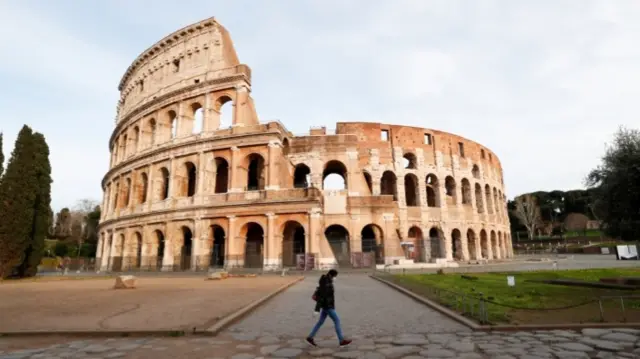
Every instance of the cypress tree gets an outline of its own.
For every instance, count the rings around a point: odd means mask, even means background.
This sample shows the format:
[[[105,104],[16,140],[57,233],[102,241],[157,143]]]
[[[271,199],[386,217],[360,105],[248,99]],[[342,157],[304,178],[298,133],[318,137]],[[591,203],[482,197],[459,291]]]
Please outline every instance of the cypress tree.
[[[24,259],[17,271],[20,277],[34,276],[37,272],[37,268],[40,263],[44,253],[45,240],[50,224],[52,213],[50,205],[51,199],[51,168],[49,160],[49,148],[43,135],[37,132],[33,134],[34,162],[34,172],[33,170],[34,181],[37,185],[35,200],[33,204],[33,218],[30,237],[30,241],[25,251]]]
[[[34,174],[34,161],[35,157],[33,131],[25,124],[19,133],[0,186],[0,278],[5,278],[12,275],[15,268],[23,262],[25,255],[25,251],[31,241],[32,226],[34,215],[34,205],[37,193],[37,184]]]
[[[4,171],[4,164],[3,145],[3,135],[0,131],[0,182]]]

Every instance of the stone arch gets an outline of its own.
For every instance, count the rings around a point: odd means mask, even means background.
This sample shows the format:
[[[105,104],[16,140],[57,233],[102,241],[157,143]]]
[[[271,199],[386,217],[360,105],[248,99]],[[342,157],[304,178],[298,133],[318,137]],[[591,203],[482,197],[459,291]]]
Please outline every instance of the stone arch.
[[[263,268],[264,264],[264,230],[262,226],[255,222],[247,222],[242,228],[241,232],[245,239],[244,264],[244,268]]]
[[[403,159],[403,167],[406,169],[417,169],[417,159],[416,155],[410,152],[408,152],[404,154]]]
[[[306,164],[300,163],[295,166],[294,173],[294,188],[306,188],[310,187],[310,176],[311,170]]]
[[[264,157],[260,154],[256,153],[252,153],[245,157],[243,168],[246,172],[246,190],[249,191],[260,190],[264,190],[265,186],[266,178],[265,162]]]
[[[432,227],[429,231],[429,238],[431,258],[446,258],[445,243],[444,233],[440,228],[436,227]]]
[[[454,206],[457,204],[457,197],[456,188],[457,186],[455,180],[452,176],[447,176],[445,179],[445,192],[447,205]]]
[[[178,262],[181,270],[187,270],[191,269],[191,261],[193,250],[193,233],[191,229],[187,226],[181,226],[182,244],[180,248],[180,254]]]
[[[190,105],[191,110],[192,126],[192,134],[198,134],[203,132],[204,126],[204,110],[202,106],[199,102],[195,102]]]
[[[488,241],[487,234],[485,229],[480,230],[480,244],[481,254],[482,258],[487,259],[491,259],[490,256],[490,246]]]
[[[497,243],[497,238],[496,233],[493,229],[490,233],[490,239],[491,251],[492,253],[494,258],[498,259],[500,258]]]
[[[326,239],[337,262],[338,266],[350,266],[351,262],[350,236],[348,230],[341,225],[334,224],[327,227],[324,232]]]
[[[121,159],[122,160],[126,159],[128,156],[127,150],[128,144],[128,135],[125,133],[122,140],[121,145],[122,146]]]
[[[146,203],[147,201],[148,189],[148,177],[146,173],[147,172],[141,172],[139,176],[139,181],[140,181],[138,193],[138,204]]]
[[[475,187],[475,199],[476,203],[477,213],[481,214],[484,213],[484,203],[483,199],[482,188],[480,184],[476,182]]]
[[[487,213],[489,214],[493,214],[493,209],[492,198],[491,189],[489,185],[487,183],[485,186],[485,194]]]
[[[366,171],[363,171],[363,176],[366,184],[369,191],[369,195],[373,195],[373,186],[372,177],[370,173]]]
[[[348,190],[347,182],[347,178],[348,172],[346,167],[341,161],[335,160],[331,160],[326,163],[324,167],[323,174],[323,190]]]
[[[178,133],[178,117],[175,111],[171,110],[170,109],[167,113],[167,123],[169,124],[170,134],[170,139],[173,139],[177,137]]]
[[[166,246],[164,234],[161,230],[157,229],[154,232],[154,236],[153,241],[154,239],[155,255],[155,264],[156,268],[163,268],[163,263],[165,255],[165,250]]]
[[[125,192],[124,206],[127,207],[129,206],[130,202],[132,186],[132,181],[130,177],[127,177],[125,181],[126,185]]]
[[[191,162],[187,162],[183,165],[185,166],[187,183],[186,190],[186,197],[192,197],[196,194],[197,173],[197,169],[195,165]]]
[[[479,259],[477,255],[477,248],[476,244],[478,240],[475,233],[470,227],[467,231],[467,246],[469,254],[469,258],[473,260],[475,260]]]
[[[231,96],[224,94],[216,99],[214,102],[214,108],[213,108],[216,118],[217,125],[217,129],[231,127],[235,122],[235,103]]]
[[[429,248],[425,244],[423,232],[421,228],[417,226],[411,226],[408,231],[407,237],[408,241],[413,243],[413,248],[405,248],[405,257],[408,259],[412,259],[416,262],[421,262],[426,263],[430,257]]]
[[[387,170],[382,175],[380,184],[381,190],[381,195],[392,195],[394,201],[398,201],[397,190],[397,178],[394,172]]]
[[[472,177],[476,179],[480,179],[480,171],[478,165],[474,164],[472,168]]]
[[[409,173],[404,176],[405,198],[407,206],[416,207],[420,206],[420,199],[419,182],[417,177],[414,173]]]
[[[148,120],[149,136],[148,143],[150,147],[156,144],[157,140],[157,123],[154,117]]]
[[[158,171],[157,182],[157,200],[164,200],[168,199],[169,195],[170,174],[169,170],[165,167],[161,167]]]
[[[428,174],[426,177],[426,181],[427,203],[428,207],[440,207],[440,199],[439,182],[437,176],[434,174]]]
[[[209,265],[210,267],[219,268],[224,268],[226,261],[226,243],[225,236],[226,238],[225,230],[219,225],[215,224],[210,227],[210,234],[212,242]]]
[[[462,205],[471,205],[472,203],[471,185],[468,179],[464,177],[461,181]]]
[[[135,231],[133,235],[133,242],[135,257],[134,267],[137,268],[141,268],[142,266],[143,248],[143,239],[141,234],[139,231]]]
[[[227,193],[229,185],[229,164],[227,160],[222,157],[214,157],[215,172],[215,178],[214,193]]]
[[[132,154],[136,154],[139,146],[140,136],[140,130],[139,126],[134,126],[133,130],[132,131],[132,143],[133,147]]]
[[[500,213],[500,208],[499,204],[497,188],[495,187],[493,187],[493,201],[495,208],[495,213],[498,214]]]
[[[361,250],[363,254],[364,267],[370,262],[374,262],[378,264],[384,264],[384,233],[381,227],[376,224],[371,223],[364,226],[361,230]]]
[[[114,211],[119,208],[119,202],[118,204],[120,197],[120,185],[119,181],[116,181],[115,184],[115,190],[113,204],[113,208],[112,208]]]
[[[297,265],[299,255],[304,255],[306,252],[306,235],[304,226],[298,222],[293,220],[284,223],[282,233],[283,238],[282,245],[282,263],[284,267],[296,267]]]
[[[464,258],[462,243],[461,233],[459,229],[456,228],[452,230],[451,235],[451,239],[453,256],[454,260],[463,260]]]

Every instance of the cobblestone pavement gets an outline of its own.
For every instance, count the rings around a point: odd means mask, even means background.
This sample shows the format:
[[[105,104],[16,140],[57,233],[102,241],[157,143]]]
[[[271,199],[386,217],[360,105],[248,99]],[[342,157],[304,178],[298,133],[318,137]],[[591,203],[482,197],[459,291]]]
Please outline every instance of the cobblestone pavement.
[[[358,274],[340,274],[335,282],[336,298],[336,309],[341,319],[343,330],[346,336],[356,336],[391,335],[402,332],[425,333],[437,333],[469,330],[468,328],[379,282],[367,276]],[[317,284],[319,276],[305,278],[305,279],[268,302],[248,317],[230,328],[230,332],[239,332],[257,335],[300,336],[306,334],[311,330],[317,319],[313,314],[315,303],[311,298]],[[334,335],[333,324],[328,318],[318,335]]]
[[[586,329],[580,332],[562,330],[507,333],[493,333],[471,332],[421,334],[417,333],[405,333],[392,336],[356,337],[352,345],[346,348],[338,348],[335,337],[318,337],[318,348],[309,347],[300,337],[257,336],[246,333],[226,333],[214,338],[203,337],[77,340],[50,346],[32,346],[28,349],[2,352],[3,344],[8,338],[0,339],[0,359],[49,359],[68,358],[91,359],[123,358],[140,359],[173,359],[177,358],[210,359],[217,358],[240,359],[291,358],[354,358],[381,359],[388,358],[417,359],[421,358],[496,359],[534,359],[538,358],[555,359],[596,358],[600,359],[619,358],[640,358],[640,330],[626,329],[603,330],[599,329]]]

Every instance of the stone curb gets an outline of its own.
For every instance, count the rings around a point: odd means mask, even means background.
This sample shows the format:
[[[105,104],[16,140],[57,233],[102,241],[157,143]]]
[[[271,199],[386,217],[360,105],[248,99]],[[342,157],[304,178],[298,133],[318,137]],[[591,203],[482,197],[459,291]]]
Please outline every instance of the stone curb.
[[[212,326],[198,333],[212,336],[216,335],[223,330],[241,319],[260,306],[264,304],[269,300],[292,286],[305,279],[306,277],[302,276],[293,281],[282,286],[275,291],[269,294],[264,297],[253,302],[219,321]]]
[[[7,337],[20,337],[43,336],[51,337],[60,336],[83,337],[92,337],[96,338],[107,337],[148,337],[152,336],[163,337],[179,337],[187,335],[193,335],[214,336],[226,328],[242,318],[272,298],[301,281],[306,277],[302,276],[280,287],[271,293],[253,302],[231,314],[225,317],[209,328],[202,330],[195,329],[191,331],[183,328],[176,329],[150,330],[93,330],[61,331],[44,330],[36,331],[16,331],[0,332],[0,338]]]
[[[457,321],[475,331],[503,331],[507,332],[512,331],[554,330],[579,330],[589,328],[607,329],[614,328],[640,328],[640,323],[636,322],[616,323],[577,323],[555,324],[549,324],[531,325],[527,324],[521,325],[481,325],[433,301],[429,299],[414,293],[398,285],[378,277],[371,275],[370,277],[387,285],[421,303],[426,305],[439,312]]]

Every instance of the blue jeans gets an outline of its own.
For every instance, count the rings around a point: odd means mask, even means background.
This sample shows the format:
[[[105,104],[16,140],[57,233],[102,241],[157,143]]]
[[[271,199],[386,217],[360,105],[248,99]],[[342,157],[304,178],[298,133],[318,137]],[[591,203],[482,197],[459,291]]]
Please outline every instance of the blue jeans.
[[[335,310],[336,309],[322,309],[320,315],[319,319],[309,335],[310,338],[313,338],[324,323],[328,315],[334,323],[335,328],[337,336],[340,342],[344,340],[344,339],[341,327],[340,320]]]

